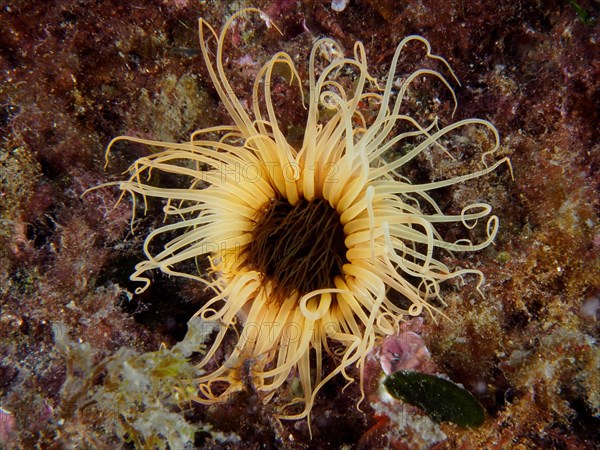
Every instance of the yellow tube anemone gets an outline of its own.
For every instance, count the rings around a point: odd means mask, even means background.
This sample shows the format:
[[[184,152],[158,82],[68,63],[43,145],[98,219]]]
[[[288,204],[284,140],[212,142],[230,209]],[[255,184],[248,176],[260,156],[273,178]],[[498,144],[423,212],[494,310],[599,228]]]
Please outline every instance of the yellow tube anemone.
[[[488,174],[507,161],[507,157],[488,164],[499,146],[499,135],[492,124],[482,119],[464,119],[442,127],[437,118],[424,125],[405,111],[409,87],[418,79],[436,79],[457,102],[449,82],[440,72],[422,67],[401,79],[395,72],[405,47],[423,48],[428,59],[455,78],[445,59],[432,54],[427,39],[411,35],[399,43],[383,87],[369,74],[364,46],[357,41],[352,57],[345,57],[337,43],[327,38],[316,41],[309,56],[307,117],[302,144],[296,148],[286,139],[273,106],[271,89],[282,73],[289,73],[288,81],[303,92],[303,84],[289,54],[277,52],[258,72],[250,102],[240,101],[228,80],[223,62],[226,33],[241,14],[229,18],[220,34],[203,20],[199,21],[200,47],[212,81],[234,124],[195,131],[187,143],[168,143],[118,136],[107,148],[122,140],[145,144],[157,150],[152,155],[138,159],[129,169],[130,178],[118,186],[135,196],[166,198],[167,224],[147,235],[144,247],[146,259],[138,264],[130,279],[145,283],[136,292],[144,291],[151,281],[143,274],[154,269],[204,283],[215,295],[197,312],[204,320],[218,324],[220,330],[198,367],[218,366],[199,378],[198,402],[208,403],[224,401],[231,393],[243,388],[242,371],[249,369],[251,381],[266,401],[295,376],[300,381],[303,392],[282,408],[280,418],[297,419],[308,417],[316,395],[326,382],[339,373],[351,383],[357,375],[361,381],[365,358],[380,337],[395,334],[403,317],[420,315],[424,309],[433,314],[440,303],[440,282],[473,273],[483,283],[483,273],[470,269],[452,270],[437,258],[438,250],[453,252],[477,251],[489,245],[496,236],[499,221],[485,202],[466,205],[460,214],[444,214],[430,192]],[[483,149],[479,168],[471,173],[415,185],[398,172],[421,153],[444,151],[450,156],[449,143],[466,127],[474,127],[488,138],[489,148]],[[439,230],[440,224],[456,223],[470,230],[483,220],[483,238],[473,243],[469,238],[447,243]],[[216,351],[231,331],[239,333],[237,344],[225,358],[217,358]],[[175,185],[154,185],[149,174],[154,170],[180,179]],[[209,274],[188,267],[202,257],[210,260]],[[258,14],[269,23],[259,10],[244,10]],[[324,365],[326,355],[333,363]]]

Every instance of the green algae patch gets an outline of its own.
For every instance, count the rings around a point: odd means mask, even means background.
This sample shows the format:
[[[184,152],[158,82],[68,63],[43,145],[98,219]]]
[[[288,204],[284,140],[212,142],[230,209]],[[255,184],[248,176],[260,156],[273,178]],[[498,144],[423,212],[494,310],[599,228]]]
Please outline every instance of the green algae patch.
[[[398,371],[387,377],[383,383],[390,394],[395,397],[420,408],[436,421],[446,421],[454,423],[462,427],[476,428],[484,422],[484,408],[468,391],[451,382],[436,376],[410,371]]]

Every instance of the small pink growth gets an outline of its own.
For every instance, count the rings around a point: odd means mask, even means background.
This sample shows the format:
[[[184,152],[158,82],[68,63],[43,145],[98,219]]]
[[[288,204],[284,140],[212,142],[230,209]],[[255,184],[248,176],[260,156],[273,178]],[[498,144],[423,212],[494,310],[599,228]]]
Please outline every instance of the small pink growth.
[[[237,61],[237,65],[244,66],[250,66],[255,67],[258,63],[253,59],[251,55],[247,54],[238,59]]]
[[[178,9],[186,8],[188,5],[188,0],[163,0],[163,4],[173,6]]]
[[[266,11],[269,17],[279,17],[284,16],[290,13],[296,6],[296,0],[278,0],[270,3],[270,4]]]
[[[10,412],[1,408],[0,409],[0,444],[6,445],[11,442],[13,436],[12,436],[16,428],[16,420],[13,414]]]
[[[436,367],[426,346],[419,333],[422,328],[422,319],[418,318],[401,325],[400,334],[386,337],[383,341],[380,351],[379,357],[381,366],[386,375],[389,375],[400,370],[411,370],[423,373],[436,373]]]

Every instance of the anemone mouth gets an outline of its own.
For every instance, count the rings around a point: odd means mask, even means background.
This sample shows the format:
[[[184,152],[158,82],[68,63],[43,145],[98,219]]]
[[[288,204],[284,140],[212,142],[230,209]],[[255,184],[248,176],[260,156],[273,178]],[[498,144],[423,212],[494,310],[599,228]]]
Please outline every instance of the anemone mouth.
[[[270,300],[281,305],[286,298],[302,296],[315,290],[333,288],[335,277],[342,275],[342,268],[347,262],[343,228],[338,212],[324,199],[307,200],[302,198],[294,206],[281,197],[270,201],[259,213],[256,225],[252,233],[252,240],[247,250],[249,266],[263,274],[263,287],[270,285],[271,296]]]

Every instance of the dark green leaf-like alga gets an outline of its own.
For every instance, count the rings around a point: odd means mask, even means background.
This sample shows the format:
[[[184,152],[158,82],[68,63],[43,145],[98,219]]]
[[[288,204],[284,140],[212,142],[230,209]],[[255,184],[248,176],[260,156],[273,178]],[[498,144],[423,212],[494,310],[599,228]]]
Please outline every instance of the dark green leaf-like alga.
[[[420,408],[436,421],[449,421],[463,427],[479,427],[484,421],[484,408],[468,391],[447,380],[431,375],[410,371],[398,371],[387,377],[383,383],[389,393],[395,397]]]

